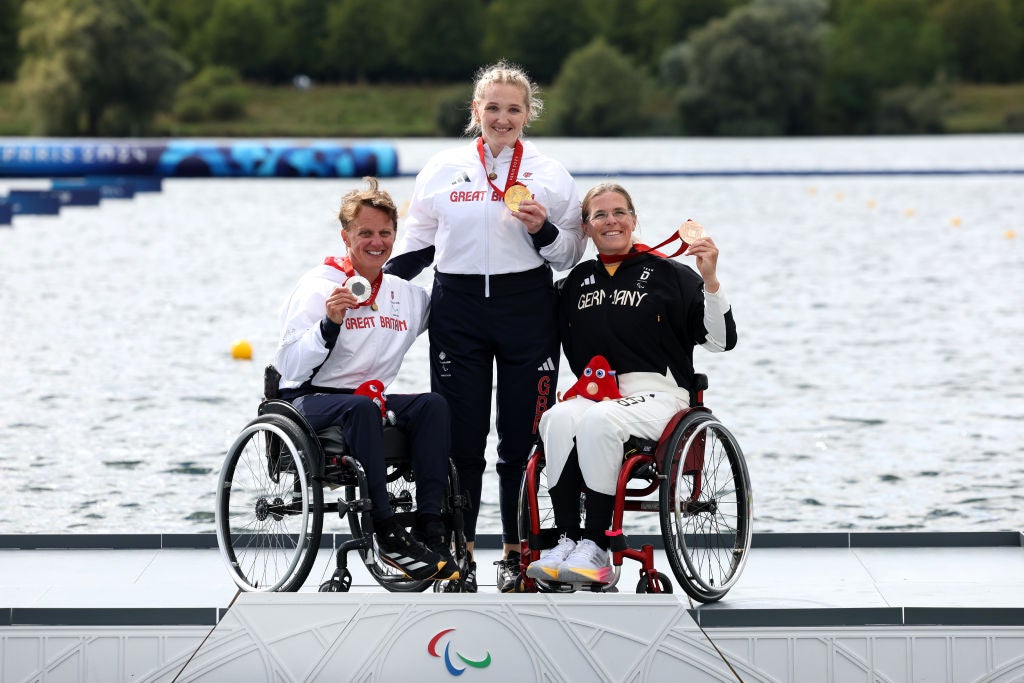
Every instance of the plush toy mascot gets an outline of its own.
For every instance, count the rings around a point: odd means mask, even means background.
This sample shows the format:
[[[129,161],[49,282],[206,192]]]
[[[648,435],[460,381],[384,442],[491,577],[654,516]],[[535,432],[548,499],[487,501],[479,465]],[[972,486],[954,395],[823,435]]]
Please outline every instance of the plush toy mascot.
[[[559,397],[562,401],[578,396],[595,401],[618,399],[622,397],[619,391],[615,371],[611,370],[608,362],[601,354],[592,358],[575,384]]]

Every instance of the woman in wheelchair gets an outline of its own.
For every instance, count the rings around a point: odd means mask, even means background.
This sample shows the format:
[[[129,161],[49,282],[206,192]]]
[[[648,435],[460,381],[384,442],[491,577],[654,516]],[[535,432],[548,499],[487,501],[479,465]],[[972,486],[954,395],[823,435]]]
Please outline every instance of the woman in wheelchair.
[[[368,188],[347,193],[340,208],[341,236],[347,248],[346,257],[330,257],[302,277],[281,311],[282,335],[273,363],[281,375],[279,390],[282,398],[291,402],[317,432],[336,424],[364,470],[370,492],[376,545],[382,560],[413,579],[458,579],[460,572],[443,539],[442,500],[448,479],[448,405],[438,393],[383,396],[382,390],[397,377],[403,357],[427,323],[429,297],[425,290],[380,270],[390,256],[396,236],[397,209],[390,195],[379,188],[376,178],[367,178]],[[416,482],[417,521],[413,535],[397,523],[388,496],[382,448],[382,414],[386,411],[394,414],[395,423],[408,433]]]
[[[612,522],[617,479],[623,458],[623,445],[631,435],[656,441],[673,415],[689,405],[689,390],[694,388],[693,349],[697,345],[716,353],[734,348],[737,339],[732,313],[715,274],[719,250],[698,224],[688,220],[680,234],[688,234],[686,254],[696,257],[697,272],[633,241],[638,221],[632,200],[625,188],[608,182],[590,189],[582,203],[584,229],[598,250],[598,258],[578,264],[559,285],[560,332],[565,355],[574,373],[581,377],[583,389],[545,412],[538,427],[544,446],[551,504],[560,539],[526,568],[530,578],[577,583],[607,583],[612,573],[607,532]],[[602,355],[618,380],[617,391],[600,387],[598,375],[609,376],[609,369],[591,370],[591,378],[584,374],[589,361]],[[580,529],[580,491],[585,491],[585,523]]]

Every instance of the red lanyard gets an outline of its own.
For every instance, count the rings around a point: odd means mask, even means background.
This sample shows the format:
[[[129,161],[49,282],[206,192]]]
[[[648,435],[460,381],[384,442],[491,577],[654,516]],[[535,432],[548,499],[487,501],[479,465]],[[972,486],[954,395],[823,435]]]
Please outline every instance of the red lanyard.
[[[608,255],[598,254],[600,261],[605,264],[616,263],[647,253],[666,258],[672,258],[681,254],[690,246],[684,241],[677,230],[668,238],[654,247],[649,247],[641,243],[636,243],[633,250],[625,254]],[[678,239],[682,244],[675,252],[667,255],[656,250],[669,244]]]
[[[340,257],[329,257],[325,257],[324,264],[335,268],[343,272],[349,277],[355,276],[355,272],[349,256]],[[375,310],[374,303],[382,282],[383,274],[382,270],[371,284],[371,295],[367,300],[358,305],[359,307],[370,306]]]
[[[506,190],[513,185],[517,184],[517,177],[523,153],[523,145],[518,139],[515,144],[508,174],[504,190],[499,189],[492,181],[488,174],[488,182],[502,199]],[[487,171],[484,153],[484,142],[482,136],[477,138],[477,149],[480,160],[485,172]]]

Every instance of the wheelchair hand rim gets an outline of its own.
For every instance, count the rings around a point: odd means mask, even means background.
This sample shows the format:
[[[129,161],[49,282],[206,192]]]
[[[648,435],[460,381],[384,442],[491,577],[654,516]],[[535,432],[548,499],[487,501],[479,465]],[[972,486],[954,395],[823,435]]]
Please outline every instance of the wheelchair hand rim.
[[[260,422],[246,427],[235,440],[229,450],[218,479],[215,520],[219,550],[233,581],[241,590],[248,592],[273,592],[278,590],[290,580],[303,555],[302,551],[307,541],[306,534],[299,533],[296,547],[286,571],[282,572],[282,578],[268,586],[254,586],[244,579],[234,554],[231,550],[230,538],[225,537],[225,528],[229,527],[229,520],[223,520],[225,497],[228,491],[227,480],[229,472],[233,474],[232,457],[236,450],[253,434],[260,431],[271,431],[294,453],[301,453],[288,434],[276,425],[268,422]],[[301,500],[301,528],[307,528],[309,514],[309,498],[305,490]],[[293,459],[297,470],[297,475],[302,482],[309,482],[301,456]]]

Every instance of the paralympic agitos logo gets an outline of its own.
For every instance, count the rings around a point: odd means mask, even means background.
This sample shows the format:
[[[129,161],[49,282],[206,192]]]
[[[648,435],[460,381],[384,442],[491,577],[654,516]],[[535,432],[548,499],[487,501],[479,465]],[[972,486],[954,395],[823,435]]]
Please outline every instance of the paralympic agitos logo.
[[[466,672],[466,667],[459,668],[452,659],[451,652],[451,641],[450,639],[445,643],[443,657],[445,665],[449,673],[453,676],[459,676]],[[488,667],[491,663],[491,656],[489,650],[483,659],[477,660],[469,659],[456,650],[455,657],[463,663],[470,667],[481,669]],[[456,630],[453,628],[442,630],[431,638],[427,647],[427,651],[431,656],[440,658],[442,655],[438,653],[437,648],[439,642],[444,636]]]

